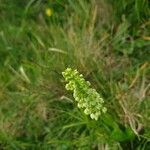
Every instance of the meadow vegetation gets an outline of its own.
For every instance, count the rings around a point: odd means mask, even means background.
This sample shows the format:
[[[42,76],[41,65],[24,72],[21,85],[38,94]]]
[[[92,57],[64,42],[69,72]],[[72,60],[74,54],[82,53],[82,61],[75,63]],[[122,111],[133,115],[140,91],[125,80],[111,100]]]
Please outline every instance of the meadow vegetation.
[[[15,0],[0,0],[0,150],[49,150],[53,149],[60,150],[141,150],[150,150],[150,54],[150,5],[148,0],[55,0],[24,0],[19,1]],[[93,120],[77,107],[77,104],[73,97],[71,92],[65,90],[65,81],[61,73],[68,67],[78,70],[91,85],[101,96],[104,100],[107,111],[111,116],[104,119]]]

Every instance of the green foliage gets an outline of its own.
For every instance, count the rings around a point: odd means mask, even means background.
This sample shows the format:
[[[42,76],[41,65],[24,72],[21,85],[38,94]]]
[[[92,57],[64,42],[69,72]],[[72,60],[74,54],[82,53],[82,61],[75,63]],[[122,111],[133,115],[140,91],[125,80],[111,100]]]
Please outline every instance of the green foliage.
[[[150,3],[146,0],[109,0],[113,5],[115,16],[117,19],[117,20],[121,21],[121,20],[122,15],[124,15],[129,19],[127,20],[135,25],[131,28],[137,27],[136,24],[143,22],[143,21],[148,19],[150,15],[149,4]]]
[[[119,25],[114,23],[116,27],[115,28],[115,32],[112,39],[112,45],[115,51],[126,55],[134,56],[135,58],[137,57],[142,59],[143,57],[145,58],[144,52],[145,53],[149,53],[148,46],[149,48],[149,40],[145,40],[144,37],[148,36],[147,34],[149,30],[149,21],[150,15],[149,2],[146,0],[112,0],[114,1],[109,0],[112,4],[114,16],[117,21],[117,23],[119,22]],[[138,57],[137,55],[140,55],[141,51],[141,47],[143,52],[142,53],[143,55]],[[136,53],[136,57],[135,55]]]
[[[143,37],[139,37],[142,35],[137,34],[131,33],[131,29],[130,29],[132,25],[133,24],[129,24],[129,22],[124,18],[122,22],[118,27],[117,31],[114,36],[112,40],[112,45],[115,51],[118,52],[119,52],[125,55],[133,55],[134,57],[134,52],[139,50],[139,52],[142,47],[143,49],[143,51],[147,51],[148,53],[149,42],[148,40],[144,40]],[[138,32],[141,34],[140,31]]]
[[[28,0],[24,1],[10,0],[0,0],[0,99],[0,149],[11,150],[21,149],[25,150],[32,149],[43,150],[56,149],[60,150],[85,149],[100,149],[121,150],[125,149],[144,150],[149,148],[150,135],[149,120],[150,113],[149,92],[149,76],[150,70],[149,63],[149,12],[148,1],[132,0],[128,1],[116,0],[112,1],[108,0],[95,0],[91,1],[87,0]],[[84,74],[85,79],[92,83],[92,87],[98,91],[105,101],[104,105],[107,107],[107,112],[101,115],[97,121],[86,115],[82,110],[77,108],[72,96],[70,93],[65,91],[61,72],[69,66],[77,69]],[[45,14],[46,9],[50,9],[54,12],[49,16]],[[87,87],[91,90],[91,85]],[[93,93],[97,95],[94,89]]]

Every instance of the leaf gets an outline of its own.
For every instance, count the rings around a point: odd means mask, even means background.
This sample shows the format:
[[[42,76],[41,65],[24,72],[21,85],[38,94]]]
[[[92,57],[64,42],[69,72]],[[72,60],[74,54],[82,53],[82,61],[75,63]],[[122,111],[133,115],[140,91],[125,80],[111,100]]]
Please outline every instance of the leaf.
[[[70,128],[77,126],[79,126],[85,124],[85,122],[76,122],[78,123],[73,123],[63,126],[63,129]]]

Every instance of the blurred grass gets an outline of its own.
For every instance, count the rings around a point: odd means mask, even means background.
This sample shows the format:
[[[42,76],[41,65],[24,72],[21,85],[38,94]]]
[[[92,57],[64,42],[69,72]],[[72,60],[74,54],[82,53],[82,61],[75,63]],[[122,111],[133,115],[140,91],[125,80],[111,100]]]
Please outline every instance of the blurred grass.
[[[149,48],[150,44],[149,39],[149,2],[140,0],[132,1],[112,1],[96,0],[92,1],[84,0],[51,1],[31,0],[26,1],[6,0],[0,0],[0,78],[0,149],[41,149],[45,150],[50,149],[86,149],[110,149],[114,150],[119,149],[127,149],[148,150],[150,143],[150,127],[149,77],[150,72],[149,61]],[[104,131],[102,127],[103,125],[100,121],[95,122],[83,114],[82,110],[78,110],[71,95],[64,90],[64,82],[60,73],[67,67],[77,68],[93,86],[104,98],[108,109],[117,122],[126,126],[129,125],[138,137],[135,141],[120,143],[111,139]],[[45,11],[48,8],[52,9],[53,13],[51,17],[46,16]]]

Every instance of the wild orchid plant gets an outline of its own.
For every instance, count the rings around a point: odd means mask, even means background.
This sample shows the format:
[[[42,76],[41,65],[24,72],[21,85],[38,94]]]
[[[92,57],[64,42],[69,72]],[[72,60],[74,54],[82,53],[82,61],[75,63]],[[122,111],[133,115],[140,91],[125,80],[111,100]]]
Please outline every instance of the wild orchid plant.
[[[122,131],[119,126],[121,126],[116,122],[115,121],[112,116],[107,113],[107,109],[104,105],[104,101],[102,97],[100,95],[95,89],[91,88],[91,85],[89,81],[87,81],[84,79],[82,74],[81,74],[76,70],[70,69],[72,68],[67,68],[62,74],[65,79],[66,82],[68,82],[66,85],[66,89],[72,91],[73,91],[73,96],[76,101],[77,101],[77,105],[78,107],[83,109],[85,114],[88,115],[90,115],[91,119],[93,119],[98,120],[101,114],[105,114],[101,117],[102,122],[109,128],[106,129],[110,129],[110,136],[115,140],[120,141],[129,140],[133,138],[134,138],[134,134],[132,130],[128,127],[123,131]]]
[[[73,91],[73,96],[77,102],[79,108],[83,108],[86,115],[90,115],[91,118],[97,120],[102,113],[106,113],[107,109],[106,108],[104,105],[104,101],[102,97],[100,95],[96,90],[90,87],[91,85],[89,81],[87,81],[84,79],[82,74],[78,74],[80,73],[76,70],[70,69],[72,68],[67,68],[63,73],[62,72],[63,76],[68,83],[66,85],[66,89],[69,90]]]

